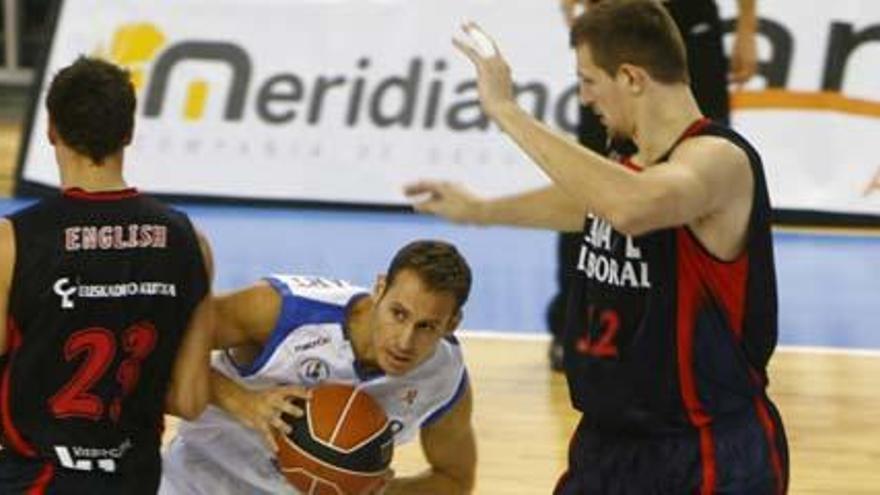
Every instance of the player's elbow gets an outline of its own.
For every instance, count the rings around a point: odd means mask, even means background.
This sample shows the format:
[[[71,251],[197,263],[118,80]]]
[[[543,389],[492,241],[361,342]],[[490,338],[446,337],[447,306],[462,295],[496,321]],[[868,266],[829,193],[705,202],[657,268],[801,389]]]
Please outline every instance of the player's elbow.
[[[183,390],[179,389],[170,391],[166,398],[166,412],[182,419],[191,421],[197,419],[204,411],[207,406],[209,397],[206,386],[204,390],[198,389]]]
[[[451,483],[449,492],[459,495],[465,495],[473,493],[476,482],[476,454],[475,449],[470,449],[466,454],[463,448],[461,457],[469,459],[457,465],[450,469],[447,469],[444,474]]]
[[[442,473],[447,480],[444,492],[453,495],[468,495],[473,493],[476,480],[475,469],[458,469],[453,472],[448,472]]]

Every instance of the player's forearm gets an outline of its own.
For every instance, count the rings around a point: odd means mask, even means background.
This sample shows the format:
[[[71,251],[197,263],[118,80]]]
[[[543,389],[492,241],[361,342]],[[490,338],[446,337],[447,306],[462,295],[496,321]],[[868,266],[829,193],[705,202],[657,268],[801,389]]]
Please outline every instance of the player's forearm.
[[[578,231],[582,228],[586,212],[574,201],[555,185],[519,194],[483,201],[481,216],[478,223],[485,224],[506,225],[544,229],[559,231]]]
[[[493,113],[496,122],[534,161],[557,186],[585,211],[589,211],[609,221],[620,231],[634,211],[641,211],[643,204],[650,200],[650,191],[642,190],[637,174],[590,150],[583,147],[529,115],[513,102]]]
[[[214,338],[213,331],[213,313],[210,294],[198,304],[179,348],[172,372],[171,379],[166,395],[166,412],[190,420],[198,417],[207,405],[210,395],[210,355]]]
[[[429,469],[415,476],[397,478],[393,479],[383,493],[383,495],[449,495],[470,494],[473,489],[473,480],[459,480],[454,477],[439,471]]]
[[[754,33],[757,28],[757,23],[756,0],[738,0],[737,32],[743,32]]]
[[[241,402],[245,400],[245,389],[237,383],[216,370],[212,368],[210,372],[210,397],[209,402],[234,415]]]

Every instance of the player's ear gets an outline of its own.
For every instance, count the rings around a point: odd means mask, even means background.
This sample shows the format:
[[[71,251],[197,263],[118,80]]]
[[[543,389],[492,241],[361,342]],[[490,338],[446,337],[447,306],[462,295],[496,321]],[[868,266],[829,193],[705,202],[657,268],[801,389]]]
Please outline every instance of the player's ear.
[[[57,130],[53,121],[49,119],[47,134],[48,139],[51,145],[53,146],[57,145],[58,141],[58,135]]]
[[[133,137],[135,130],[136,125],[137,125],[135,121],[133,121],[132,128],[124,138],[123,145],[123,147],[130,145],[133,139]]]
[[[446,332],[447,335],[452,333],[453,331],[457,329],[462,320],[463,316],[463,312],[459,309],[455,315],[450,319]]]
[[[617,74],[618,81],[624,84],[632,94],[641,94],[645,88],[647,75],[645,70],[632,64],[623,63],[619,68]]]

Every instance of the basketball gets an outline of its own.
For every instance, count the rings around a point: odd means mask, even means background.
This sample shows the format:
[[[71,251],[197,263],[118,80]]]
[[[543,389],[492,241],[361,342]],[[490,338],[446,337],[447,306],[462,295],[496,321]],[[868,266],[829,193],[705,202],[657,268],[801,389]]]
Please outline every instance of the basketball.
[[[315,388],[310,399],[304,408],[304,415],[298,419],[285,414],[283,418],[292,428],[290,435],[276,434],[278,446],[278,467],[290,483],[301,492],[313,495],[348,495],[373,493],[382,484],[393,453],[393,428],[382,407],[367,393],[345,384],[327,384]]]

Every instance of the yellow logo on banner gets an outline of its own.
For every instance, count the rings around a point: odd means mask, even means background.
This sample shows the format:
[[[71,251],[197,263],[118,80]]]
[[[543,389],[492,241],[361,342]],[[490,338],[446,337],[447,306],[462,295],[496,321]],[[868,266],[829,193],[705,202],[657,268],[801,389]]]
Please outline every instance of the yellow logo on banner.
[[[147,23],[137,23],[123,26],[116,31],[111,42],[109,57],[112,61],[131,70],[132,83],[139,92],[145,83],[144,65],[150,62],[166,41],[164,34],[154,25]]]
[[[109,53],[105,54],[111,61],[128,69],[131,73],[132,82],[138,92],[145,88],[147,81],[147,65],[153,62],[157,54],[166,45],[167,39],[163,32],[152,23],[134,23],[121,26],[114,34],[110,46]],[[194,121],[202,118],[209,93],[209,86],[206,80],[196,79],[188,84],[183,111],[184,119]]]

